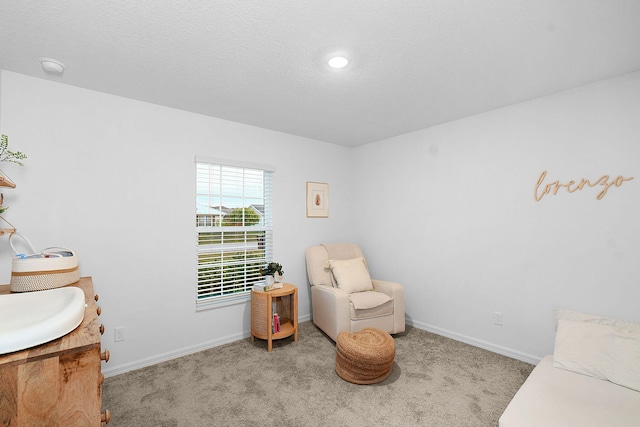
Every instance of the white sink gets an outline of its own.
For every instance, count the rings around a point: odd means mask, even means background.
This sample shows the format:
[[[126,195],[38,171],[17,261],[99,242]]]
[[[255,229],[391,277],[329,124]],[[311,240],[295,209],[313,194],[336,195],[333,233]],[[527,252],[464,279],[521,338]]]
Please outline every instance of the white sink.
[[[0,354],[9,353],[36,346],[58,338],[70,332],[78,326],[84,318],[85,304],[84,292],[79,287],[64,287],[48,290],[0,295]]]

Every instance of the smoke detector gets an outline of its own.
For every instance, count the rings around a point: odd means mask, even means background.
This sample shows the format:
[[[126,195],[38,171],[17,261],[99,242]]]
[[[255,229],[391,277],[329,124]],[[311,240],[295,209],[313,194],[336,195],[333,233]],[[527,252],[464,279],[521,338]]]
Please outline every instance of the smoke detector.
[[[46,72],[54,74],[62,74],[64,71],[65,65],[61,62],[54,59],[42,57],[40,60],[42,67]]]

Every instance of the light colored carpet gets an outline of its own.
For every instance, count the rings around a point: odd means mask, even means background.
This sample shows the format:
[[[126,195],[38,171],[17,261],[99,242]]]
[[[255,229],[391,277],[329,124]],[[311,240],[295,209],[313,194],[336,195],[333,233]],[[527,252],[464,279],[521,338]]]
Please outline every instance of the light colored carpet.
[[[299,341],[294,343],[293,338],[275,341],[272,353],[266,352],[266,341],[246,339],[107,379],[103,386],[103,407],[112,411],[110,427],[127,426],[306,426],[430,426],[445,427],[497,426],[498,419],[515,393],[533,369],[532,365],[408,326],[406,333],[395,335],[396,355],[392,374],[383,382],[373,385],[356,385],[344,381],[335,372],[335,344],[309,321],[300,324]]]

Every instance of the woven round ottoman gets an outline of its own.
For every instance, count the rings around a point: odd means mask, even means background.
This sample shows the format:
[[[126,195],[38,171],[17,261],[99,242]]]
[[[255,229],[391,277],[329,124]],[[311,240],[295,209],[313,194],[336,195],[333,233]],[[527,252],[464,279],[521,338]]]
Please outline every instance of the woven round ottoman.
[[[336,344],[336,372],[343,379],[354,384],[372,384],[380,382],[387,378],[391,373],[395,355],[395,342],[389,333],[375,328],[366,328],[358,332],[352,333],[343,331],[338,334]]]

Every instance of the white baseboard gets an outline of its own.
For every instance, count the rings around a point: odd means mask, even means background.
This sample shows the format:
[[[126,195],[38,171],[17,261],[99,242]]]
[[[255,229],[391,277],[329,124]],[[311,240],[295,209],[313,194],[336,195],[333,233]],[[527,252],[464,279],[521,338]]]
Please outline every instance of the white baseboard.
[[[250,330],[241,333],[229,335],[224,337],[175,350],[132,362],[114,366],[109,366],[103,365],[102,373],[106,377],[110,377],[156,364],[198,352],[236,341],[249,338]],[[305,316],[299,316],[299,322],[304,322],[310,320],[310,314]]]
[[[247,339],[250,335],[250,331],[244,331],[243,333],[230,335],[213,340],[175,350],[132,362],[114,366],[105,366],[102,371],[105,377],[110,377],[156,364],[212,348],[243,339]],[[436,334],[475,346],[499,354],[532,364],[537,365],[542,357],[531,355],[470,337],[417,321],[410,321],[406,320],[408,325]],[[311,320],[311,314],[299,317],[299,322],[303,322]]]
[[[528,354],[480,340],[454,332],[430,325],[420,322],[410,321],[407,318],[406,323],[412,326],[426,331],[462,342],[499,354],[535,365],[539,363],[542,357]]]

